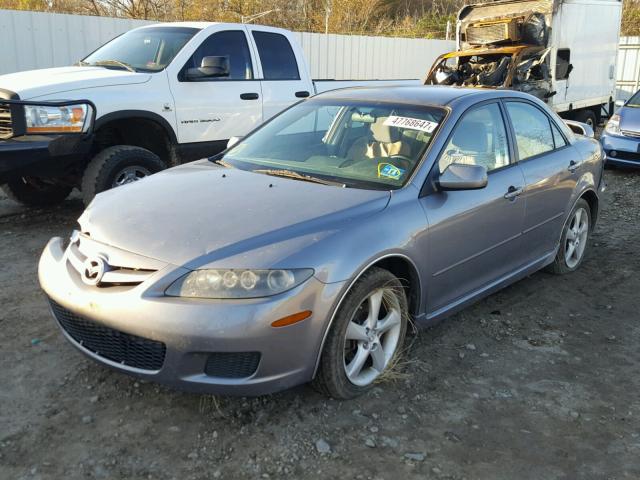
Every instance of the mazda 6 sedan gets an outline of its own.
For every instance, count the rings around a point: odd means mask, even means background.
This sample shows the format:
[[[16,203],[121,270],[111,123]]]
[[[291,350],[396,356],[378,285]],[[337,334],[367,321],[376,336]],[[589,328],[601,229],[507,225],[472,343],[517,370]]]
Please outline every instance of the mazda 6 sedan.
[[[397,362],[409,323],[430,324],[544,267],[561,275],[579,268],[597,217],[603,166],[603,150],[594,139],[574,134],[544,103],[519,92],[438,87],[395,87],[340,90],[316,96],[285,111],[219,155],[171,169],[135,183],[99,194],[82,215],[70,239],[51,238],[39,262],[39,278],[56,320],[70,343],[93,360],[121,371],[177,387],[222,394],[258,395],[311,381],[326,394],[343,400],[366,392]]]

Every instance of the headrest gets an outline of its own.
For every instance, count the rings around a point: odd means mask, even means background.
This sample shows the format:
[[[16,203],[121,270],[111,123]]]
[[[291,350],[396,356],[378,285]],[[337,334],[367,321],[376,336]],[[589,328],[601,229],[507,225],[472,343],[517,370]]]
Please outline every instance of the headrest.
[[[399,140],[400,136],[399,130],[383,124],[389,118],[385,116],[386,117],[377,117],[374,123],[370,127],[372,135],[374,140],[381,143],[393,143]]]
[[[464,121],[457,127],[452,139],[451,143],[457,147],[462,151],[467,152],[487,152],[488,148],[488,131],[486,125],[480,122]]]

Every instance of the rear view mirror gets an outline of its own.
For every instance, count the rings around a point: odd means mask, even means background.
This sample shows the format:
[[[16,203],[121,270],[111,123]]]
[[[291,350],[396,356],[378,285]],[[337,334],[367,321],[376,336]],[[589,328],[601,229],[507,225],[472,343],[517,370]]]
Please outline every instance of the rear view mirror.
[[[196,80],[214,78],[228,77],[230,73],[230,64],[228,56],[208,56],[202,58],[201,65],[200,67],[187,69],[185,77],[190,80]]]
[[[594,132],[591,126],[585,123],[579,122],[572,120],[563,120],[567,125],[574,133],[588,137],[594,138]]]
[[[488,182],[487,170],[484,166],[456,163],[451,163],[438,178],[438,185],[441,190],[468,190],[485,188]]]

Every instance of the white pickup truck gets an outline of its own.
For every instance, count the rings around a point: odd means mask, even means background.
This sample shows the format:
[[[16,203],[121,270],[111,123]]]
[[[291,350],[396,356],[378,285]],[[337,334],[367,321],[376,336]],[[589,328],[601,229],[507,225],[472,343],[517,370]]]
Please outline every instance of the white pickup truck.
[[[101,191],[133,181],[168,167],[218,153],[226,147],[229,138],[245,135],[266,120],[301,99],[323,91],[360,85],[420,84],[418,80],[361,81],[312,81],[302,50],[289,31],[265,26],[217,23],[172,23],[151,25],[129,31],[101,47],[74,66],[22,72],[0,76],[0,183],[10,198],[31,206],[50,205],[64,200],[74,187],[80,188],[86,203]]]

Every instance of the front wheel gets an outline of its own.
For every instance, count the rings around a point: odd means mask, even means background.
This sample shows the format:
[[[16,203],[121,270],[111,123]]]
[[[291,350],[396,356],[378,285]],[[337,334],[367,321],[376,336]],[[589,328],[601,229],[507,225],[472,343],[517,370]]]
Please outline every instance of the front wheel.
[[[408,309],[406,297],[403,287],[398,278],[385,269],[372,268],[359,279],[348,294],[336,315],[326,340],[314,384],[322,392],[336,399],[349,399],[360,395],[371,389],[376,381],[392,367],[401,351],[406,333],[408,318]]]
[[[571,213],[567,222],[564,227],[558,252],[554,261],[549,267],[549,271],[556,274],[563,274],[575,271],[581,264],[585,255],[590,229],[591,211],[589,205],[584,199],[580,199],[575,206]]]
[[[72,190],[71,186],[55,182],[55,181],[33,177],[21,177],[10,181],[2,185],[2,189],[9,198],[26,206],[33,207],[44,207],[56,205],[64,201]]]
[[[158,156],[150,151],[139,147],[119,145],[107,148],[96,155],[89,163],[85,170],[82,180],[82,194],[85,205],[89,204],[96,194],[120,186],[137,181],[145,177],[162,170],[167,167]]]

